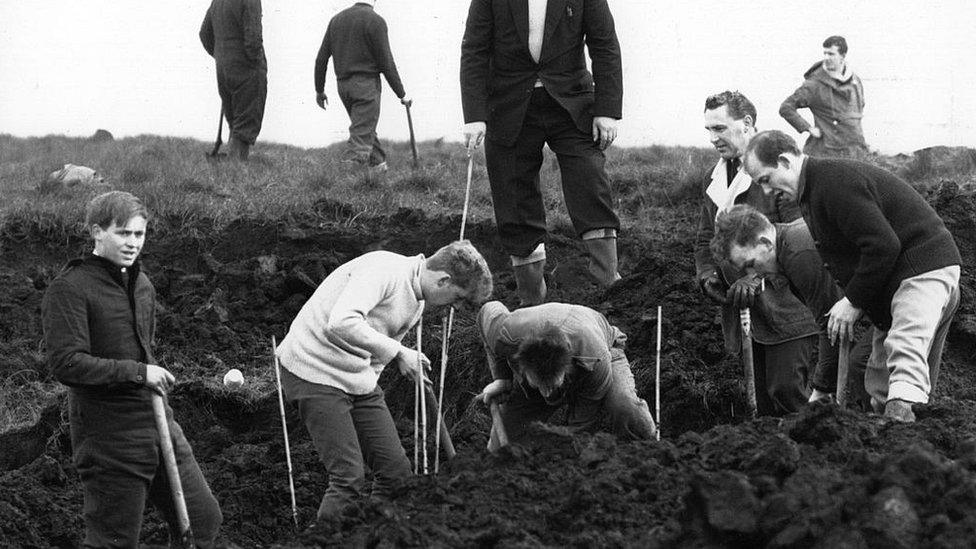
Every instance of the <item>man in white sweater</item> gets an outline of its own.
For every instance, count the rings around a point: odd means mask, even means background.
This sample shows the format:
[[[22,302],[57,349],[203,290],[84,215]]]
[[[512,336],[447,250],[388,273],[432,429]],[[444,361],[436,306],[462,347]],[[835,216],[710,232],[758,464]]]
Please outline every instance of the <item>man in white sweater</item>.
[[[365,465],[374,471],[373,496],[387,497],[401,479],[410,475],[410,466],[377,380],[385,366],[394,361],[403,375],[413,376],[419,360],[426,370],[431,362],[425,355],[400,344],[404,335],[420,321],[425,306],[447,306],[467,302],[478,305],[491,296],[492,276],[484,259],[469,241],[457,241],[438,250],[430,259],[420,255],[409,257],[385,251],[370,252],[343,265],[331,273],[302,308],[276,351],[282,365],[282,385],[286,398],[296,405],[330,478],[316,517],[320,520],[340,514],[363,490]]]

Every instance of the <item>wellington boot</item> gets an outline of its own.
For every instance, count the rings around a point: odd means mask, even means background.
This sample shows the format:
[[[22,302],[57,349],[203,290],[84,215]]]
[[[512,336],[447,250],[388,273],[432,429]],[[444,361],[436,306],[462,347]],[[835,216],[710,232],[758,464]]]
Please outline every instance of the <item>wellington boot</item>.
[[[598,238],[596,239],[583,240],[586,246],[590,257],[589,261],[588,270],[598,283],[607,288],[622,278],[618,271],[617,242],[617,238]]]
[[[544,277],[544,272],[545,260],[538,261],[526,264],[513,266],[517,287],[517,291],[520,301],[520,306],[524,307],[537,305],[543,303],[546,297],[547,289]]]

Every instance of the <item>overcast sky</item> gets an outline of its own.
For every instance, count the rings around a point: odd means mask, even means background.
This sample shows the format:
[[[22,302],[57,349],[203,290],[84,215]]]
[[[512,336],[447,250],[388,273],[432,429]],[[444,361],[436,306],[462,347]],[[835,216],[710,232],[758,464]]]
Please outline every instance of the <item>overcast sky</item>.
[[[791,130],[777,114],[779,103],[801,83],[803,71],[820,58],[822,40],[833,33],[846,36],[850,46],[848,60],[864,81],[866,100],[864,126],[869,146],[887,153],[905,152],[931,145],[974,145],[976,134],[976,8],[968,0],[809,2],[762,0],[734,4],[717,0],[660,1],[609,0],[616,21],[624,62],[624,113],[618,146],[660,144],[706,145],[701,114],[704,96],[728,88],[741,90],[758,105],[760,128]],[[209,0],[166,0],[158,2],[121,2],[117,0],[0,0],[0,132],[21,136],[56,134],[86,136],[103,127],[119,137],[147,133],[213,140],[220,109],[212,60],[201,47],[197,33]],[[326,113],[314,106],[313,63],[328,20],[352,1],[264,0],[264,37],[269,66],[268,105],[260,139],[314,148],[345,139],[348,120],[336,95],[331,65],[326,86],[333,107]],[[459,49],[468,3],[464,0],[379,0],[376,10],[388,21],[392,46],[406,90],[415,100],[413,115],[418,139],[459,140],[461,115],[458,79]],[[405,111],[386,86],[379,132],[382,138],[408,140]]]

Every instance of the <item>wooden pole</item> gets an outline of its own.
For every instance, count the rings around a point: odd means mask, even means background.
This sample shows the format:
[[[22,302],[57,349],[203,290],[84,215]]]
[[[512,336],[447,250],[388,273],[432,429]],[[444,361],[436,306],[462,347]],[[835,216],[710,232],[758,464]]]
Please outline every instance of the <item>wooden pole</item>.
[[[152,392],[152,405],[166,471],[170,486],[180,532],[179,547],[191,548],[195,546],[180,476],[176,461],[175,454],[165,410],[164,397],[158,393]]]
[[[286,461],[288,473],[292,515],[296,529],[299,527],[296,498],[293,477],[293,470],[290,452],[290,448],[286,417],[280,373],[280,364],[276,352],[277,345],[275,337],[271,335],[272,353],[275,371],[280,413],[282,424],[286,456]]]
[[[657,328],[656,351],[655,395],[657,428],[656,431],[656,440],[660,440],[661,432],[661,417],[660,394],[660,388],[661,366],[660,368],[661,348],[662,318],[662,308],[659,304],[657,308]]]
[[[837,376],[836,397],[838,405],[842,408],[846,407],[847,399],[847,390],[849,375],[850,344],[847,338],[841,338],[838,343],[839,347],[838,354],[838,369]]]
[[[740,310],[740,321],[742,332],[742,344],[741,355],[746,387],[748,410],[750,419],[755,419],[757,416],[757,406],[753,351],[751,333],[751,318],[749,308],[744,308]]]

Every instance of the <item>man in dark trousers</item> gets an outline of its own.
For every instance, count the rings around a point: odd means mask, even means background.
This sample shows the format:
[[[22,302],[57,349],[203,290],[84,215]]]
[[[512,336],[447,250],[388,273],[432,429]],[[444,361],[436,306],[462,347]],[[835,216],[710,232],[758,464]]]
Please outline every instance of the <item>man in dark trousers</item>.
[[[386,21],[374,11],[375,0],[363,0],[340,12],[330,20],[315,62],[314,82],[316,91],[316,101],[320,108],[326,109],[328,101],[324,87],[329,58],[333,58],[339,96],[350,118],[348,146],[345,159],[367,167],[369,174],[378,174],[387,171],[386,154],[377,137],[376,128],[380,113],[381,87],[380,74],[384,76],[390,87],[403,104],[409,106],[411,102],[404,89],[390,48]]]
[[[241,160],[247,160],[249,152],[261,130],[267,94],[267,65],[263,45],[261,0],[213,0],[204,18],[199,35],[205,49],[216,61],[218,90],[222,104],[222,110],[230,128],[229,146],[231,157]]]
[[[830,308],[827,329],[832,340],[850,338],[854,323],[865,313],[874,326],[873,346],[864,384],[876,409],[899,421],[915,421],[913,403],[926,403],[937,379],[943,347],[951,320],[958,306],[961,256],[952,236],[934,209],[905,181],[879,167],[855,160],[808,157],[800,152],[793,138],[776,130],[760,133],[750,142],[745,158],[745,167],[755,182],[770,190],[780,190],[795,197],[818,250],[832,274],[844,290],[844,296]]]
[[[486,139],[486,160],[500,240],[512,263],[522,305],[540,304],[546,297],[546,285],[543,277],[545,262],[546,215],[539,179],[544,143],[557,155],[565,201],[576,232],[582,237],[590,257],[589,272],[605,287],[619,279],[616,243],[619,220],[614,212],[604,151],[615,139],[622,110],[622,78],[620,50],[607,0],[472,0],[462,43],[460,77],[465,125],[463,133],[469,151]],[[584,45],[591,59],[592,75],[586,67]]]
[[[87,206],[85,222],[95,246],[91,255],[70,261],[65,270],[49,285],[42,303],[42,319],[48,362],[54,377],[69,387],[69,412],[74,464],[82,482],[84,495],[85,547],[137,547],[146,500],[160,510],[170,526],[171,537],[181,534],[164,463],[151,400],[154,392],[165,395],[175,382],[174,375],[156,363],[151,346],[155,324],[155,290],[137,260],[145,241],[148,212],[140,200],[127,192],[113,191],[95,197]],[[165,408],[192,531],[198,547],[212,547],[222,520],[220,509],[168,404]]]

